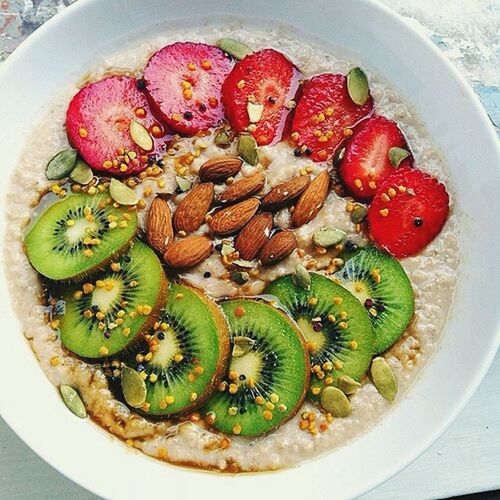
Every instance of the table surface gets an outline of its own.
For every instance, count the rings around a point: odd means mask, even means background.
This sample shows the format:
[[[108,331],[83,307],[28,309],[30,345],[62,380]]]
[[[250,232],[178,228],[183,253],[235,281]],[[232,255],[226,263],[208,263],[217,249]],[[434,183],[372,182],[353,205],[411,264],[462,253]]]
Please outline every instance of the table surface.
[[[439,498],[500,489],[500,352],[494,362],[481,386],[456,420],[437,442],[412,464],[394,477],[361,498],[365,499],[416,499]],[[500,12],[500,0],[449,0],[443,3],[432,0],[381,0],[404,16],[413,26],[426,34],[459,68],[478,94],[496,128],[500,132]],[[84,500],[97,498],[61,475],[32,452],[0,418],[0,499],[65,499]],[[76,0],[0,0],[0,61],[6,58],[24,38],[49,18]]]

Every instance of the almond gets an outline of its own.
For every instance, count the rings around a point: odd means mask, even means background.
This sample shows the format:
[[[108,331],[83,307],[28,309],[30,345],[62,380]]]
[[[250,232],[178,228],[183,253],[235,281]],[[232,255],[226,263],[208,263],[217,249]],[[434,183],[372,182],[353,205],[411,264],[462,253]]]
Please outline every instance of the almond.
[[[267,209],[275,210],[284,206],[298,197],[307,187],[310,181],[309,176],[297,176],[275,187],[263,198],[262,203]]]
[[[214,187],[212,183],[200,183],[191,190],[182,200],[179,204],[174,215],[174,224],[176,231],[184,231],[188,233],[196,231],[203,223],[212,203],[214,196]]]
[[[212,240],[205,236],[194,235],[179,240],[169,246],[163,256],[165,261],[170,267],[182,269],[192,267],[197,265],[207,258],[212,253]]]
[[[240,229],[254,216],[260,205],[260,201],[254,197],[241,202],[223,209],[222,209],[215,213],[209,223],[210,230],[213,234],[224,235],[232,233]]]
[[[315,217],[321,208],[328,194],[330,182],[330,176],[328,171],[324,170],[309,184],[300,197],[296,205],[292,215],[292,222],[295,227],[300,226],[309,222]]]
[[[149,210],[146,225],[146,231],[147,239],[151,246],[163,254],[169,245],[173,240],[174,235],[173,231],[171,211],[167,201],[160,197],[156,197],[152,202]]]
[[[277,233],[263,246],[260,256],[260,259],[263,265],[268,265],[279,261],[290,255],[297,246],[297,240],[293,231],[289,230],[285,230]]]
[[[250,176],[240,179],[236,181],[224,191],[220,197],[220,201],[226,203],[233,203],[249,197],[257,193],[264,187],[266,180],[265,174],[257,173]]]
[[[199,176],[202,181],[209,181],[217,183],[224,182],[227,178],[235,176],[240,171],[242,164],[242,159],[235,157],[226,156],[222,157],[213,158],[205,162],[201,167],[198,173]]]
[[[256,258],[262,248],[268,240],[273,226],[273,217],[271,213],[266,212],[254,216],[243,228],[235,239],[235,247],[242,259],[250,261]]]

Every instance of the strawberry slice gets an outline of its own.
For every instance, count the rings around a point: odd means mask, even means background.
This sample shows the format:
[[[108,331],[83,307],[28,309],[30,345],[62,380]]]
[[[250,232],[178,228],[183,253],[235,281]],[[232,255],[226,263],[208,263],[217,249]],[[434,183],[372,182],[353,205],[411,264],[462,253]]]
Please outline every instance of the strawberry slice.
[[[272,49],[265,49],[247,56],[238,63],[227,77],[222,88],[223,100],[227,117],[232,128],[238,132],[248,131],[252,134],[258,145],[266,145],[275,143],[281,140],[287,117],[294,103],[289,102],[293,99],[298,88],[300,72],[283,54]]]
[[[399,258],[413,255],[419,252],[439,234],[447,218],[449,210],[449,197],[444,185],[427,173],[408,167],[403,167],[392,174],[380,185],[368,211],[368,220],[371,236],[377,245]]]
[[[349,96],[347,88],[347,78],[340,74],[321,74],[310,79],[304,86],[294,114],[291,137],[296,147],[297,154],[304,153],[317,162],[328,160],[342,141],[352,134],[352,128],[363,118],[372,112],[373,102],[371,97],[361,106],[354,103]]]
[[[219,48],[201,43],[185,42],[178,42],[160,49],[149,60],[144,71],[144,77],[152,108],[160,117],[174,129],[180,133],[190,135],[206,130],[218,124],[223,119],[223,111],[221,99],[221,87],[224,80],[233,67],[233,63]]]
[[[153,117],[144,93],[139,90],[137,80],[127,76],[111,76],[100,81],[86,85],[73,97],[68,108],[66,118],[66,130],[70,142],[92,169],[118,176],[126,176],[135,174],[145,169],[148,164],[148,156],[160,152],[167,138],[165,128]],[[152,142],[152,146],[140,143],[148,149],[142,149],[132,138],[130,131],[132,120],[146,133],[147,142]]]
[[[360,200],[369,201],[374,197],[377,187],[391,174],[396,170],[391,162],[389,152],[393,147],[408,150],[408,146],[402,133],[396,123],[382,116],[372,116],[359,124],[354,131],[346,146],[344,156],[339,167],[339,174],[344,184],[353,196]],[[397,168],[411,165],[413,161],[410,155],[398,164]]]

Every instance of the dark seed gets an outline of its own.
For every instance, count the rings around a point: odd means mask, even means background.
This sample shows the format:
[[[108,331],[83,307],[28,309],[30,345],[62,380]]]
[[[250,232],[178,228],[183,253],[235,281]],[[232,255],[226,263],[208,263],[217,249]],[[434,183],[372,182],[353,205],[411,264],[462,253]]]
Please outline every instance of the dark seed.
[[[153,153],[154,154],[150,154],[147,156],[148,160],[148,164],[153,164],[157,161],[158,157],[158,155]]]
[[[312,153],[313,152],[311,148],[306,148],[304,151],[304,152],[306,156],[310,156]]]
[[[301,150],[299,148],[295,148],[293,152],[294,154],[294,156],[299,157],[301,156]]]
[[[97,313],[99,311],[99,307],[96,305],[92,305],[91,308],[90,308],[93,314]]]
[[[242,375],[239,375],[239,380],[243,381],[246,380],[246,376],[244,374],[240,374]]]
[[[207,279],[211,277],[211,273],[207,271],[208,272],[205,272],[203,276]]]
[[[144,90],[146,88],[146,84],[145,80],[141,78],[142,79],[138,79],[136,83],[138,91],[139,90]]]
[[[122,258],[124,262],[129,263],[130,263],[132,259],[131,258],[130,256],[126,255],[124,255],[123,258]]]
[[[386,308],[384,304],[379,304],[375,307],[377,308],[379,312],[381,312],[385,311]]]
[[[108,339],[111,337],[111,332],[107,331],[104,332],[104,336],[107,340]]]
[[[220,244],[215,245],[215,249],[220,252],[222,249],[222,244],[218,243]]]
[[[157,335],[158,340],[160,340],[160,341],[165,339],[165,334],[163,332],[159,332]]]
[[[192,112],[188,111],[184,112],[183,115],[184,119],[189,120],[187,121],[192,120],[193,116]]]
[[[275,97],[271,96],[269,96],[268,99],[269,102],[273,104],[277,102],[277,99]]]
[[[139,364],[136,369],[137,372],[141,372],[145,370],[145,369],[144,365],[140,364]]]
[[[317,332],[321,331],[322,327],[322,323],[320,322],[313,322],[312,324],[313,330]]]
[[[417,227],[421,227],[423,225],[424,221],[420,217],[416,217],[414,220],[414,225]]]
[[[156,163],[158,167],[162,168],[163,167],[165,166],[165,163],[162,159],[158,159]]]
[[[178,194],[184,193],[183,192],[183,190],[179,187],[178,187],[175,189],[175,193]]]
[[[347,251],[352,252],[354,252],[358,249],[358,245],[352,241],[351,240],[347,240],[344,245],[344,247]]]
[[[198,105],[200,111],[202,112],[206,111],[207,108],[205,104],[204,103],[200,103],[199,106]]]
[[[370,308],[374,305],[374,301],[370,298],[369,298],[365,300],[364,304],[365,308],[369,309]]]
[[[241,414],[245,414],[247,411],[248,410],[244,407],[242,407],[239,409],[239,413]]]

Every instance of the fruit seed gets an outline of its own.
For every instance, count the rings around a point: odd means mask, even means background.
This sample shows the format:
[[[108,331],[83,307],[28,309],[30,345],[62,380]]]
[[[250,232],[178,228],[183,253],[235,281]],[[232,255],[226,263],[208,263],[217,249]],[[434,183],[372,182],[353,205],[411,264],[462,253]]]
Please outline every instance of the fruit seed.
[[[367,78],[365,74],[359,67],[355,67],[348,72],[347,79],[347,87],[348,93],[352,101],[356,104],[360,106],[364,105],[368,99],[369,95],[369,89],[368,82]]]
[[[249,281],[249,275],[247,272],[241,271],[236,271],[231,274],[231,279],[238,284],[242,285]]]
[[[292,280],[294,284],[305,290],[310,290],[311,284],[311,278],[309,273],[303,265],[299,264],[295,267],[295,272],[292,276]]]
[[[354,224],[358,224],[362,222],[366,218],[368,211],[367,207],[364,205],[359,204],[355,204],[353,209],[350,213],[350,216],[351,220]]]
[[[255,340],[248,337],[242,336],[235,336],[233,339],[233,344],[232,357],[241,357],[249,352],[255,344]]]
[[[214,138],[214,142],[216,146],[223,148],[225,148],[229,146],[231,141],[229,135],[225,130],[221,130],[223,131],[218,132]]]

